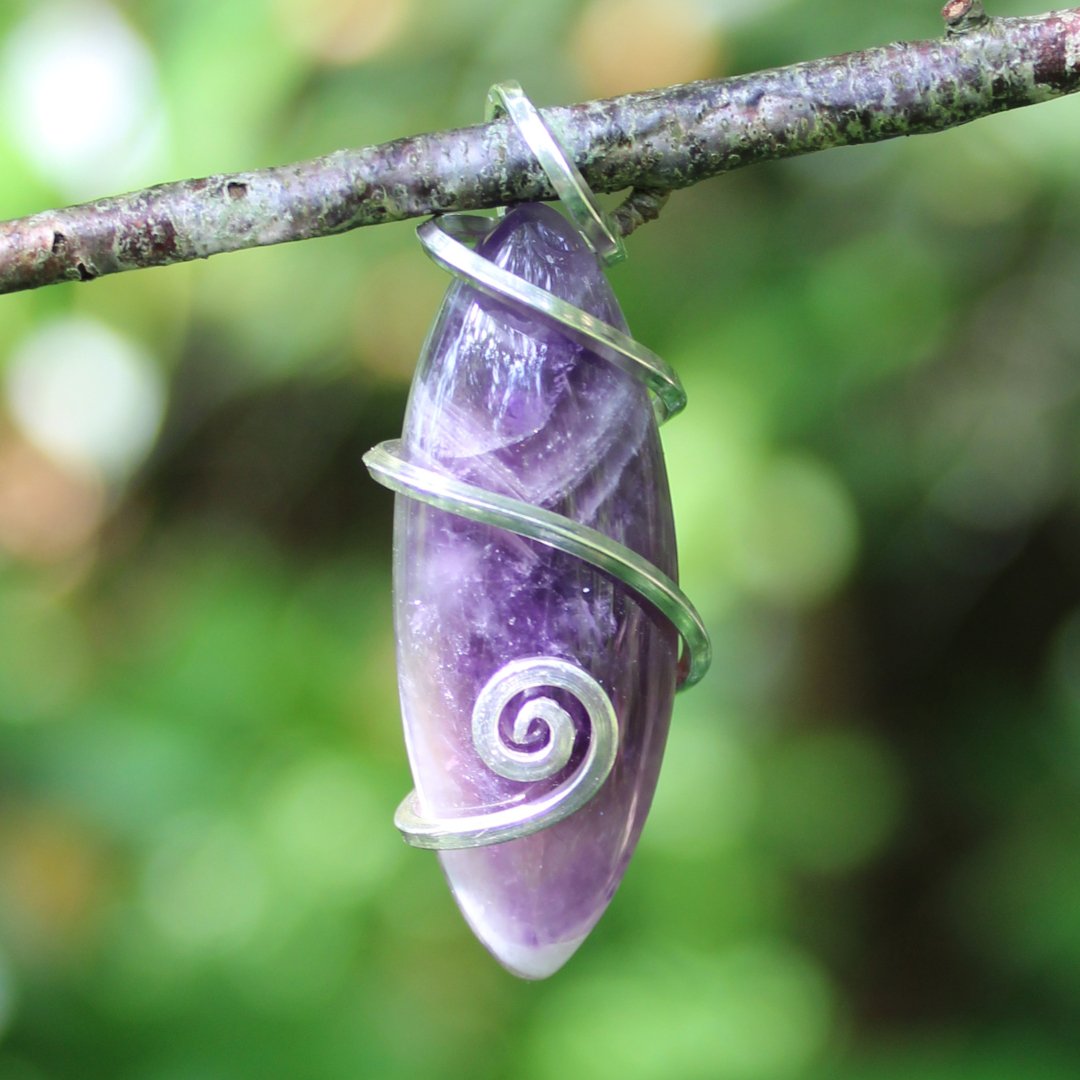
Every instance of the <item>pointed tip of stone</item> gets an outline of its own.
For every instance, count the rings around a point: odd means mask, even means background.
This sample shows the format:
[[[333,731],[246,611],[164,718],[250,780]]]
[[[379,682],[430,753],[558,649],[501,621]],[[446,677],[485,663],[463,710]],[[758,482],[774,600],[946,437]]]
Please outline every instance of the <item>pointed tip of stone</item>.
[[[511,974],[526,980],[544,980],[561,969],[584,942],[607,906],[606,902],[591,912],[591,917],[584,921],[576,920],[569,925],[547,926],[548,940],[538,940],[535,916],[507,918],[507,904],[493,901],[489,891],[469,884],[453,870],[471,866],[467,856],[478,854],[474,851],[449,851],[440,853],[443,868],[460,909],[473,933],[486,950]],[[497,851],[502,847],[510,849],[522,840],[494,848],[477,850]]]
[[[521,978],[534,981],[548,978],[562,968],[583,942],[587,934],[572,940],[540,946],[527,946],[517,942],[494,940],[482,934],[477,934],[480,940],[496,960],[512,974]]]

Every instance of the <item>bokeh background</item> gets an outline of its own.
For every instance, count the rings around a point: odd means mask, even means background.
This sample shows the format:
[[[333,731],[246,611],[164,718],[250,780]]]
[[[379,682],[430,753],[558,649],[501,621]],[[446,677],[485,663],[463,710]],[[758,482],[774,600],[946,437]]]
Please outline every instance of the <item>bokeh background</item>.
[[[665,431],[686,584],[713,631],[717,660],[706,682],[680,699],[654,812],[620,894],[567,969],[542,985],[518,982],[493,963],[464,928],[431,856],[405,848],[390,820],[410,781],[398,730],[389,575],[391,497],[364,474],[361,452],[398,431],[415,356],[447,282],[404,225],[0,298],[0,1080],[426,1077],[1007,1080],[1080,1076],[1080,100],[1063,100],[942,134],[758,167],[678,193],[611,277],[636,334],[682,372],[691,406]],[[557,0],[519,5],[487,0],[5,0],[0,6],[0,218],[186,176],[247,169],[477,121],[488,84],[513,76],[545,105],[780,64],[942,30],[936,5],[838,0]]]

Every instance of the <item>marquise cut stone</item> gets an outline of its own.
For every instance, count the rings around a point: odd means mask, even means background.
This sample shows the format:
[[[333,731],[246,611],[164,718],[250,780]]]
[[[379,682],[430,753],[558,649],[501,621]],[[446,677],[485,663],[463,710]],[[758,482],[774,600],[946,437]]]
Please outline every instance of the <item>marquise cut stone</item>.
[[[542,978],[559,969],[595,925],[615,893],[640,834],[654,791],[668,730],[677,671],[678,638],[671,624],[624,586],[582,561],[543,544],[398,495],[395,528],[395,614],[403,720],[419,805],[440,819],[531,803],[553,789],[581,761],[589,736],[583,712],[567,695],[550,694],[575,720],[578,741],[563,774],[527,783],[492,772],[473,745],[472,714],[478,695],[496,672],[522,657],[557,657],[580,667],[601,685],[616,710],[620,743],[614,766],[598,795],[570,817],[533,835],[490,846],[439,852],[453,894],[477,937],[505,967],[525,978]],[[451,286],[421,356],[405,419],[402,450],[409,460],[502,495],[535,504],[603,532],[676,578],[674,529],[662,452],[648,392],[632,376],[590,352],[536,314],[458,283]],[[622,330],[626,324],[596,258],[573,227],[552,208],[533,204],[510,212],[479,248],[480,255]],[[548,738],[542,722],[534,721],[524,736],[526,748]],[[512,715],[504,727],[513,739]]]

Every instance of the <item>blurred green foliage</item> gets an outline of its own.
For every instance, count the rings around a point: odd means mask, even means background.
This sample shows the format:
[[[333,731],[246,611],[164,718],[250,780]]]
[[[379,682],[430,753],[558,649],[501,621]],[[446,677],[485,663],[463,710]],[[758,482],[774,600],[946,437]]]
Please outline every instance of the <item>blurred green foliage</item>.
[[[446,282],[404,225],[3,298],[0,310],[0,1080],[430,1077],[1000,1080],[1074,1078],[1080,1071],[1080,218],[1080,102],[1063,100],[930,138],[827,153],[731,175],[675,195],[660,222],[640,231],[613,280],[635,332],[683,374],[691,406],[666,432],[685,582],[712,627],[718,659],[706,682],[680,700],[654,813],[620,894],[585,948],[549,983],[519,984],[485,955],[458,917],[432,857],[404,848],[389,821],[410,780],[398,732],[389,595],[390,497],[365,477],[359,454],[398,429],[412,366]],[[12,0],[0,8],[0,216],[8,217],[176,177],[257,167],[478,120],[488,84],[515,76],[540,104],[755,68],[941,31],[935,5],[682,0],[659,22],[634,0],[563,0],[519,7],[486,0],[245,0],[210,2]],[[30,346],[89,319],[127,349],[75,396]],[[159,432],[152,446],[109,442],[119,423],[92,424],[105,397]]]

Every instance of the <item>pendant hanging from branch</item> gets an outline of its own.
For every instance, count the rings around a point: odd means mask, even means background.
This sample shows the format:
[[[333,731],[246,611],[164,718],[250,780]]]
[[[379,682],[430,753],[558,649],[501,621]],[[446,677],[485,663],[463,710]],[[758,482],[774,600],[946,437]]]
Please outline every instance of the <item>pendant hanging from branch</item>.
[[[685,401],[677,379],[663,361],[631,339],[595,249],[604,247],[605,220],[598,210],[588,238],[552,208],[532,204],[512,211],[472,251],[449,235],[479,234],[492,223],[477,219],[421,227],[429,253],[464,279],[452,285],[424,348],[411,393],[402,440],[376,448],[365,458],[374,475],[399,493],[395,524],[395,609],[402,710],[416,790],[400,807],[397,823],[411,844],[437,849],[453,893],[476,935],[507,968],[524,977],[541,978],[557,970],[583,941],[613,897],[640,834],[655,789],[677,683],[697,681],[708,664],[708,640],[700,619],[678,587],[673,519],[657,424]],[[514,115],[534,150],[544,138]]]

